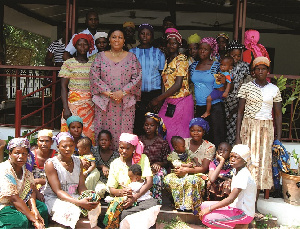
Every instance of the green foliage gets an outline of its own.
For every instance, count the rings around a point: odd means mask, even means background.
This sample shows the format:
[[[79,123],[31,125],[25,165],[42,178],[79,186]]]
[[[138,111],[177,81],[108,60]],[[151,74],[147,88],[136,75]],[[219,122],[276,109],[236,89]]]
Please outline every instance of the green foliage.
[[[42,66],[44,65],[44,61],[47,51],[47,49],[51,42],[50,38],[46,37],[24,30],[15,27],[10,25],[4,24],[4,30],[3,32],[6,44],[6,45],[17,46],[17,47],[31,49],[32,51],[32,56],[30,61],[30,65],[33,66]]]
[[[188,224],[184,222],[177,216],[177,217],[173,219],[169,222],[159,220],[158,223],[162,223],[166,225],[164,227],[163,229],[191,229],[191,228]]]

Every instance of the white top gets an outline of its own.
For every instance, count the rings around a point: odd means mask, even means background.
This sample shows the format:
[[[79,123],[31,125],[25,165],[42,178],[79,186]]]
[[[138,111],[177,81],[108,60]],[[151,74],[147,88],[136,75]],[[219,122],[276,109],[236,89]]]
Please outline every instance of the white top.
[[[70,40],[70,41],[65,49],[65,51],[69,52],[73,56],[76,51],[76,49],[73,45],[73,39],[75,35],[76,35],[78,34],[74,34]],[[86,29],[79,33],[80,34],[88,34],[92,35],[92,36],[94,39],[94,49],[91,54],[90,52],[89,54],[89,52],[87,53],[87,57],[89,57],[97,53],[98,51],[98,50],[95,44],[95,39],[93,35],[88,29]]]
[[[243,167],[237,174],[233,176],[231,184],[231,191],[235,188],[243,189],[242,190],[238,196],[230,206],[236,208],[240,209],[244,211],[246,215],[253,217],[254,217],[255,211],[255,205],[257,189],[255,182],[251,175],[249,171],[246,167]]]
[[[136,193],[141,189],[141,188],[145,182],[144,180],[144,182],[140,183],[142,182],[133,182],[128,185],[132,190],[134,195]],[[150,199],[152,198],[150,192],[150,191],[149,189],[146,193],[139,198],[138,197],[137,202],[139,202],[145,200]]]
[[[272,111],[274,99],[277,96],[279,89],[278,87],[271,83],[268,83],[268,84],[261,88],[260,88],[262,95],[263,99],[262,103],[261,108],[256,114],[255,119],[262,120],[272,120]]]

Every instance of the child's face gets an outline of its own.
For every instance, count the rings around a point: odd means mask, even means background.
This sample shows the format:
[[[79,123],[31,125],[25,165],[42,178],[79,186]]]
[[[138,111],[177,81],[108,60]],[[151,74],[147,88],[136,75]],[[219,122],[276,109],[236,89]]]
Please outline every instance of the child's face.
[[[231,153],[230,154],[230,163],[231,167],[236,169],[238,171],[247,165],[246,164],[246,163],[242,157],[241,157],[237,154],[233,152]]]
[[[185,141],[181,139],[177,140],[175,143],[175,148],[174,146],[175,151],[179,154],[184,153],[186,150],[185,145]]]
[[[111,140],[109,135],[105,133],[102,133],[99,138],[98,141],[99,146],[102,150],[106,150],[109,149],[109,148],[111,144]]]
[[[239,49],[235,49],[231,50],[229,54],[234,60],[234,62],[235,64],[241,60],[242,55],[242,51]]]
[[[84,155],[89,152],[88,151],[87,149],[89,149],[81,142],[80,141],[77,145],[77,147],[79,155]]]
[[[233,65],[232,67],[233,62],[228,59],[224,59],[223,61],[222,59],[220,66],[220,70],[223,72],[227,72],[232,69]]]
[[[149,135],[154,135],[156,134],[157,126],[158,126],[156,121],[152,118],[146,118],[144,125],[144,128],[143,126],[146,135],[148,136]]]
[[[128,175],[130,179],[131,182],[137,182],[141,180],[141,176],[133,174],[133,172],[132,171],[128,171]]]
[[[226,160],[229,159],[231,150],[231,146],[228,144],[223,143],[219,144],[217,151],[217,154],[221,156]]]
[[[79,122],[72,122],[69,127],[70,134],[75,138],[79,138],[81,136],[83,129],[83,125]]]

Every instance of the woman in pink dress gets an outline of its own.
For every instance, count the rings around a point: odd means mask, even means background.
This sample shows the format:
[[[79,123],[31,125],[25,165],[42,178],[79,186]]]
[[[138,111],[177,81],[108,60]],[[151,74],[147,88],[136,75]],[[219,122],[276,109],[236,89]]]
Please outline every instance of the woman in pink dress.
[[[112,142],[112,146],[113,150],[118,149],[118,140],[121,133],[132,133],[135,115],[135,105],[137,100],[140,100],[141,92],[141,79],[142,75],[141,66],[139,62],[134,54],[123,50],[125,41],[122,29],[114,29],[109,32],[109,40],[111,48],[110,50],[104,52],[98,53],[91,68],[90,73],[91,92],[93,96],[93,101],[95,104],[95,118],[94,123],[96,137],[101,130],[105,129],[111,132],[113,137]]]

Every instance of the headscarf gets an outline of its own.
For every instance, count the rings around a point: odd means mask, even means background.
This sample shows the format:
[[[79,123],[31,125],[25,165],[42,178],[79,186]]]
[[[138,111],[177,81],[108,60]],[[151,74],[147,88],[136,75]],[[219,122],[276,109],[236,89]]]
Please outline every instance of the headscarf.
[[[182,36],[177,32],[172,32],[167,35],[167,40],[172,39],[170,38],[175,38],[180,45],[182,45]]]
[[[99,38],[107,38],[108,36],[109,35],[105,32],[98,32],[94,35],[94,39],[95,41]]]
[[[153,26],[147,23],[143,23],[145,24],[140,24],[138,29],[138,33],[139,33],[144,29],[148,29],[152,34],[153,36],[154,31],[153,27],[151,27]]]
[[[146,118],[151,118],[155,120],[158,124],[158,129],[157,131],[160,136],[163,137],[164,141],[166,138],[166,136],[167,130],[162,118],[157,115],[157,114],[149,112],[148,111],[145,115]]]
[[[28,139],[26,138],[18,137],[20,138],[14,138],[9,141],[7,145],[7,149],[10,151],[14,148],[18,147],[22,147],[23,149],[23,147],[27,149],[30,149],[30,143]]]
[[[227,50],[227,51],[235,49],[241,49],[241,50],[245,49],[245,46],[237,41],[238,40],[233,40],[229,42],[226,48]]]
[[[67,138],[71,138],[74,142],[74,139],[72,135],[68,132],[62,132],[58,133],[55,137],[55,139],[57,143],[58,146],[59,144],[62,140],[66,140]]]
[[[73,46],[75,47],[76,44],[79,39],[83,39],[87,40],[87,41],[89,45],[89,53],[93,53],[92,52],[94,49],[94,39],[92,35],[88,34],[80,33],[81,34],[76,34],[73,38]]]
[[[170,33],[176,33],[174,32],[178,33],[178,30],[175,28],[168,28],[165,30],[165,34]]]
[[[241,158],[243,158],[244,161],[247,162],[247,165],[250,165],[251,162],[250,158],[251,156],[249,147],[246,145],[240,144],[238,144],[233,147],[231,152],[234,153],[238,154]]]
[[[132,22],[131,22],[127,21],[129,22],[124,22],[123,27],[123,28],[128,27],[130,27],[135,28],[135,24]]]
[[[194,118],[190,121],[189,126],[189,130],[192,126],[196,125],[200,126],[205,132],[206,133],[208,133],[210,128],[209,125],[209,123],[207,121],[200,117],[196,118]]]
[[[78,116],[70,116],[66,121],[68,127],[69,127],[71,123],[76,122],[80,122],[83,126],[83,120]]]
[[[47,136],[45,137],[50,137],[52,140],[53,134],[52,130],[48,129],[42,129],[44,130],[40,130],[38,133],[38,138],[40,137]]]
[[[119,141],[121,141],[129,143],[136,147],[135,151],[132,156],[132,164],[135,164],[139,162],[144,149],[144,145],[140,140],[139,142],[138,136],[133,134],[127,133],[122,133],[120,136]]]
[[[244,43],[246,48],[252,52],[254,56],[254,58],[261,56],[267,57],[270,60],[269,55],[266,49],[263,45],[259,44],[258,45],[259,38],[260,40],[260,35],[258,31],[249,29],[245,33],[245,39]]]
[[[187,43],[190,44],[196,44],[197,43],[198,44],[200,42],[201,38],[196,32],[195,34],[191,35],[187,38]]]
[[[253,62],[253,68],[254,68],[258,65],[262,64],[268,67],[270,66],[270,62],[268,58],[267,57],[259,56],[261,57],[256,57]]]
[[[228,34],[223,32],[224,33],[220,33],[216,36],[216,40],[221,37],[224,38],[229,41],[229,35]]]
[[[218,54],[218,45],[216,39],[212,37],[204,37],[206,38],[202,38],[200,42],[200,44],[205,43],[209,44],[212,50],[212,53],[211,53],[213,57],[216,57]]]

